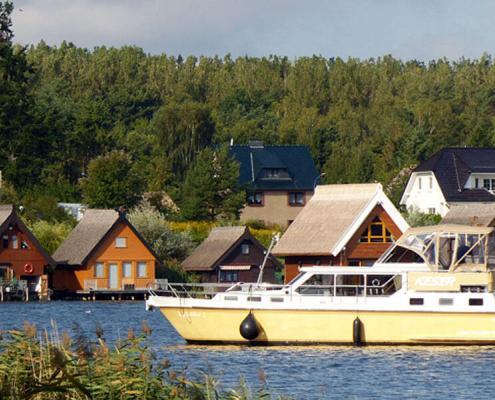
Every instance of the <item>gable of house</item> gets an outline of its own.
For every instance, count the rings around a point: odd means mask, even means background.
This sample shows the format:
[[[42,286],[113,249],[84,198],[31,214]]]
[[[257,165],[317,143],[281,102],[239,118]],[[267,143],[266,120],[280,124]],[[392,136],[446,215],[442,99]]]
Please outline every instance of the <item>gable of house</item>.
[[[401,204],[406,204],[408,196],[414,188],[413,186],[415,178],[423,173],[433,173],[444,197],[447,202],[490,202],[495,201],[495,196],[491,193],[495,188],[495,148],[444,148],[425,161],[419,164],[412,172],[401,200]],[[483,187],[483,182],[478,182],[478,186],[471,178],[478,175],[482,181],[485,176],[489,181],[489,188]],[[491,179],[494,179],[493,186]]]
[[[54,261],[37,240],[16,213],[14,205],[0,205],[0,273],[4,274],[8,268],[9,274],[14,276],[18,279],[28,279],[45,274],[45,267],[55,265]]]
[[[380,184],[350,184],[348,185],[325,185],[317,187],[315,194],[288,229],[274,249],[274,254],[285,258],[285,278],[287,282],[298,274],[299,267],[319,265],[367,265],[379,258],[390,245],[394,239],[398,238],[409,226],[384,193]]]
[[[86,210],[84,217],[60,247],[54,255],[59,265],[53,276],[53,285],[55,290],[68,291],[86,290],[90,287],[94,289],[122,289],[126,284],[138,288],[144,289],[154,280],[157,257],[149,246],[122,214],[112,210]]]

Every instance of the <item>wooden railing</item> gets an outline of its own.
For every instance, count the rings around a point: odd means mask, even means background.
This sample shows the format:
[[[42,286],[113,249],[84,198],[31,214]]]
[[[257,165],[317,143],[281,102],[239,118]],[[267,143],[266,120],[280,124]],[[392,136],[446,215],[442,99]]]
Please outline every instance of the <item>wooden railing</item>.
[[[168,279],[142,279],[124,278],[122,279],[120,287],[116,288],[109,288],[109,284],[108,279],[100,278],[94,279],[85,279],[83,287],[85,291],[134,291],[132,290],[140,291],[150,289],[158,291],[166,290],[168,283]]]

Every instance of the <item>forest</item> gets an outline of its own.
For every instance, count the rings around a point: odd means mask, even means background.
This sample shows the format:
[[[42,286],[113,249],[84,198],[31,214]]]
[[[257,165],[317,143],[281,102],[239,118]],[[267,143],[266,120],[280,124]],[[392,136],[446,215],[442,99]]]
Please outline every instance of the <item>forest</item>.
[[[3,179],[0,201],[16,200],[24,203],[83,202],[96,207],[134,206],[145,193],[167,193],[184,213],[184,219],[213,219],[217,217],[198,209],[200,201],[191,201],[192,192],[202,195],[201,185],[212,186],[207,174],[221,174],[223,181],[212,196],[221,204],[227,201],[230,213],[244,200],[238,195],[233,199],[217,198],[224,188],[235,185],[235,167],[224,154],[222,173],[215,167],[205,168],[219,158],[215,154],[231,141],[239,145],[255,139],[271,144],[303,144],[309,147],[319,170],[325,172],[324,183],[378,181],[384,183],[396,204],[410,168],[444,146],[495,146],[495,66],[491,56],[483,55],[478,59],[418,61],[397,59],[390,55],[374,59],[303,57],[295,59],[274,55],[263,57],[199,56],[150,55],[137,47],[98,47],[88,50],[63,41],[59,46],[50,46],[43,42],[25,47],[15,44],[8,1],[0,8],[0,167]],[[243,188],[231,188],[237,194]]]

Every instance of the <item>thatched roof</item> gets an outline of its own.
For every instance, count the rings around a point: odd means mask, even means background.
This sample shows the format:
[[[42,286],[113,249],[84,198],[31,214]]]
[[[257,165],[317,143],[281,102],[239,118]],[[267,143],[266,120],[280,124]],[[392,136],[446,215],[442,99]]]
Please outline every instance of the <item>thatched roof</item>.
[[[35,246],[44,258],[46,263],[53,266],[55,265],[54,259],[50,256],[24,223],[20,217],[16,213],[14,205],[11,204],[7,205],[0,205],[0,233],[3,232],[7,225],[16,224],[22,232],[26,235],[33,246]]]
[[[459,224],[475,226],[495,226],[495,203],[452,203],[449,211],[442,220],[442,223],[455,224]]]
[[[302,255],[337,255],[347,243],[375,207],[380,204],[394,221],[401,231],[405,231],[409,227],[407,223],[384,193],[380,183],[365,184],[320,185],[316,187],[315,194],[301,211],[274,248],[273,254],[279,256]]]
[[[213,228],[209,235],[194,251],[187,259],[183,261],[182,266],[186,271],[201,271],[214,269],[217,262],[220,259],[244,237],[250,235],[248,228],[244,226],[235,226],[233,227],[219,227]]]
[[[94,209],[87,209],[82,219],[72,231],[66,239],[52,256],[59,264],[78,265],[83,265],[93,250],[102,240],[112,228],[119,220],[119,214],[116,210]]]
[[[0,205],[0,228],[5,223],[10,216],[14,210],[14,209],[13,205]]]

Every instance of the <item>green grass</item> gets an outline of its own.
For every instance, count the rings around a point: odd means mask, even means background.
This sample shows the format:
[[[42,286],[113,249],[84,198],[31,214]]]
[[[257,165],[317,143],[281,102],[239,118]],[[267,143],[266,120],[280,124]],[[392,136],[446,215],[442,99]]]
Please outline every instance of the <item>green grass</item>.
[[[2,332],[0,343],[0,398],[6,400],[30,399],[37,400],[82,399],[117,399],[121,400],[134,399],[182,399],[203,400],[217,399],[244,400],[271,399],[280,398],[269,393],[265,380],[261,377],[261,387],[253,392],[241,378],[238,388],[227,390],[219,390],[219,381],[205,374],[201,380],[190,380],[184,372],[172,370],[167,360],[158,360],[149,347],[148,337],[152,331],[144,322],[139,335],[130,329],[126,338],[119,340],[113,345],[107,344],[103,337],[102,328],[96,328],[95,340],[89,340],[82,334],[60,334],[56,328],[50,331],[38,332],[34,325],[25,322],[23,329]]]

